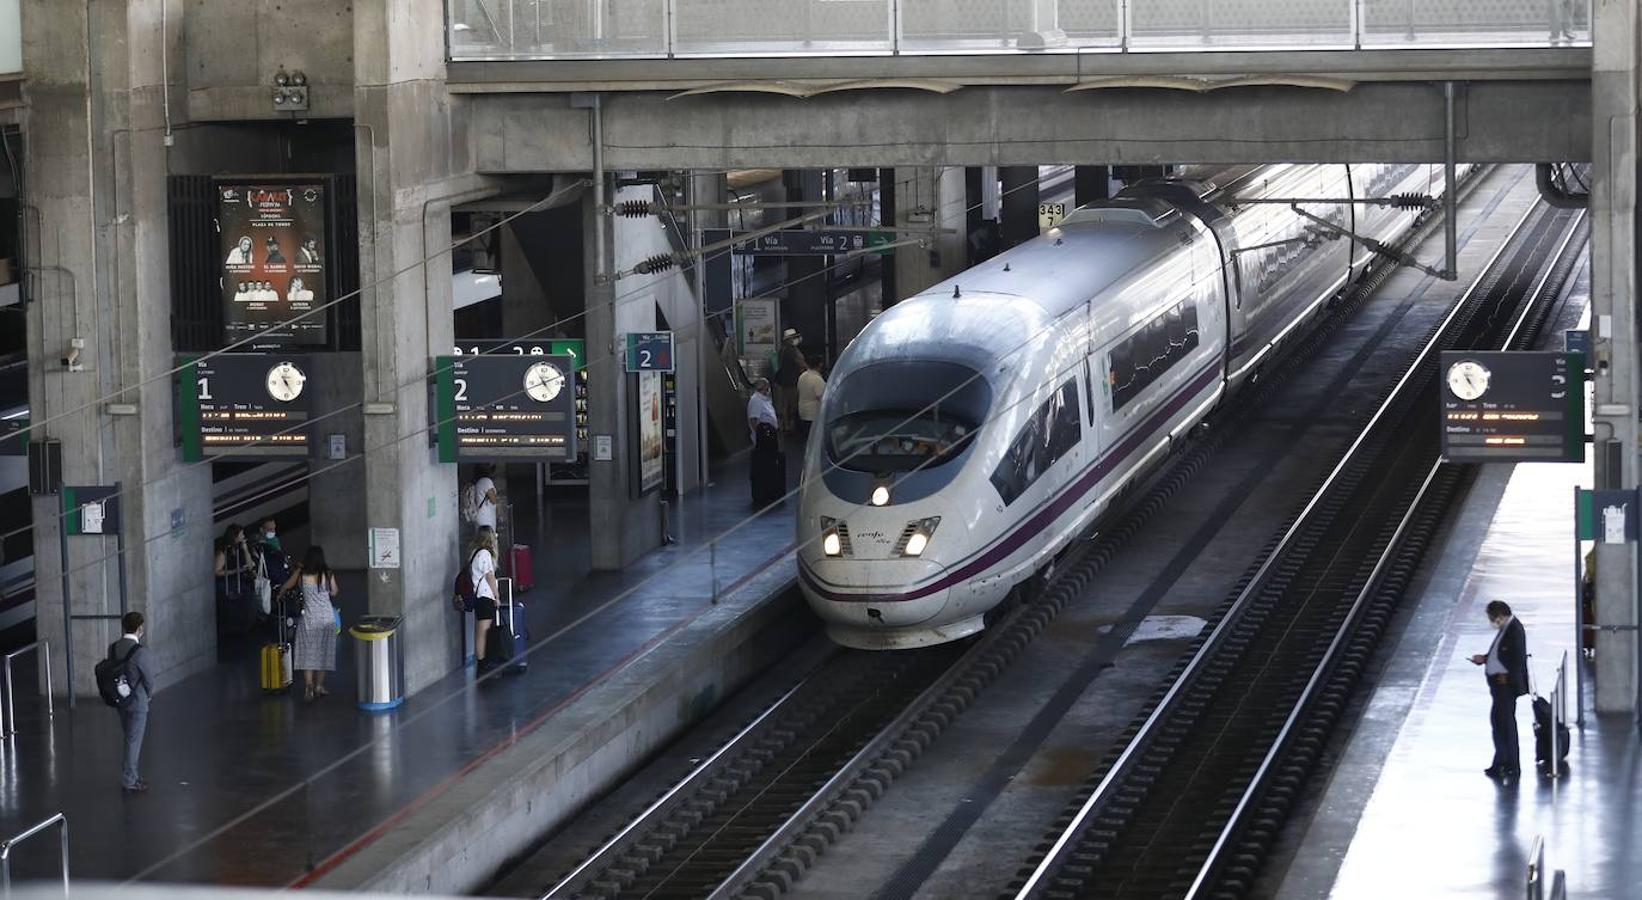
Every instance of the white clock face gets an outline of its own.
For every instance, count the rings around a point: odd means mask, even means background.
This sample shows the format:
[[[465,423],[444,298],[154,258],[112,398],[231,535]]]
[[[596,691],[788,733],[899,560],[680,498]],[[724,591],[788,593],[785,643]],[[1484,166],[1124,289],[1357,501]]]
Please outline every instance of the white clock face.
[[[268,372],[266,386],[271,397],[282,402],[289,402],[297,398],[302,392],[306,378],[305,374],[293,363],[286,361],[274,365]]]
[[[1485,366],[1473,360],[1463,360],[1450,366],[1447,375],[1447,381],[1450,391],[1461,400],[1471,401],[1480,397],[1488,390],[1491,373]]]
[[[531,366],[526,371],[524,377],[524,389],[531,398],[539,402],[549,402],[558,396],[564,385],[565,379],[563,374],[556,366],[542,361]]]

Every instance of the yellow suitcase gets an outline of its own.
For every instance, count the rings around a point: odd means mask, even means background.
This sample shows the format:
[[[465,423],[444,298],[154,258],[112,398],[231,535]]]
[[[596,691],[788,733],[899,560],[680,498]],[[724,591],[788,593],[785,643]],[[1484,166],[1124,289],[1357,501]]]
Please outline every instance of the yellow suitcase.
[[[260,686],[263,691],[269,693],[282,693],[289,689],[293,681],[291,645],[282,643],[270,643],[262,646],[260,653]]]

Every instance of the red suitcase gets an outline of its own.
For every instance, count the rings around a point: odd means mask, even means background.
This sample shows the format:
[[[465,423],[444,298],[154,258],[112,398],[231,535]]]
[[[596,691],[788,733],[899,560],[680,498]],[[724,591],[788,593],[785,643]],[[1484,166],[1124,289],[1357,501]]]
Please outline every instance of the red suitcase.
[[[514,582],[514,590],[520,592],[528,591],[534,586],[534,574],[533,561],[531,549],[528,545],[514,544],[510,549],[508,571]]]

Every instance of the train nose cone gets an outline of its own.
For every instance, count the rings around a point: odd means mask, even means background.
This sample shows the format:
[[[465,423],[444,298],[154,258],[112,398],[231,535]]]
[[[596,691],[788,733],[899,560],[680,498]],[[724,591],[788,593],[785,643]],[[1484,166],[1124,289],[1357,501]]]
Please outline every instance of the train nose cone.
[[[977,629],[969,626],[953,627],[955,615],[948,608],[953,589],[940,583],[945,567],[933,562],[902,559],[871,566],[843,565],[843,561],[826,560],[801,567],[801,587],[809,605],[827,624],[830,637],[842,645],[867,649],[900,649],[942,643]]]

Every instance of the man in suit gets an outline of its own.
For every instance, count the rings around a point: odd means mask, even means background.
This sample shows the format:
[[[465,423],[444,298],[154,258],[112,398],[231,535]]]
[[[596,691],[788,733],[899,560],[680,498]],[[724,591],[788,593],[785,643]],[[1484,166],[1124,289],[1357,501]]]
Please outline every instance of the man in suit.
[[[1517,698],[1529,692],[1525,629],[1514,616],[1508,604],[1497,600],[1487,603],[1486,614],[1497,631],[1489,652],[1470,657],[1473,663],[1483,667],[1492,699],[1490,721],[1495,752],[1492,765],[1484,771],[1489,777],[1508,780],[1520,777],[1520,753],[1516,715]]]
[[[125,740],[122,764],[122,790],[129,795],[147,791],[148,785],[138,774],[140,757],[154,684],[148,665],[148,653],[141,643],[145,630],[143,613],[133,611],[124,615],[121,620],[123,636],[109,647],[109,658],[127,659],[126,668],[127,681],[132,692],[118,708]]]

